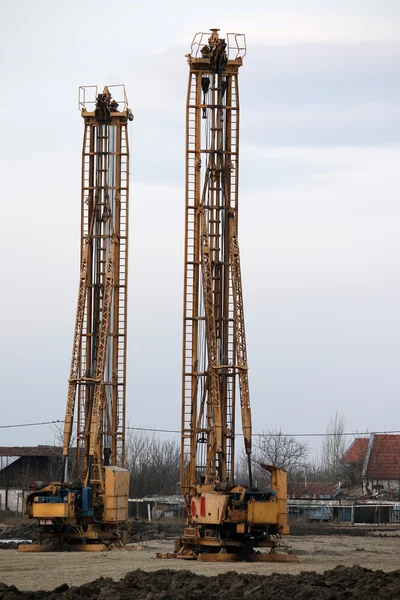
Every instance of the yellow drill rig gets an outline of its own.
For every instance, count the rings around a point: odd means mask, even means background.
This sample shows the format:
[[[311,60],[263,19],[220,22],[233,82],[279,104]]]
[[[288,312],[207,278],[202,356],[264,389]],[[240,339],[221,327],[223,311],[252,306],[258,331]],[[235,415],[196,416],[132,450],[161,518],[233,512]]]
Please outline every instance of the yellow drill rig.
[[[280,535],[288,533],[286,471],[272,466],[264,467],[270,472],[271,486],[268,491],[255,488],[252,481],[252,430],[241,272],[238,235],[239,115],[238,73],[246,52],[245,36],[241,34],[228,34],[226,39],[219,38],[218,29],[212,29],[210,34],[199,33],[194,38],[188,60],[190,70],[187,96],[186,161],[186,206],[183,329],[182,431],[181,452],[181,485],[188,514],[187,525],[182,536],[176,540],[175,557],[228,561],[233,560],[292,561],[298,558],[288,552],[277,552],[278,547],[287,547]],[[235,449],[235,411],[237,392],[239,392],[243,437],[248,466],[248,486],[235,485],[234,469]]]
[[[26,499],[25,511],[27,516],[37,520],[40,530],[40,545],[19,546],[21,551],[71,548],[79,550],[101,550],[112,542],[124,543],[128,516],[129,471],[124,469],[126,364],[129,168],[128,122],[134,118],[128,104],[124,86],[105,87],[99,94],[96,86],[79,89],[79,104],[84,123],[84,133],[82,161],[81,224],[81,262],[78,298],[64,429],[63,460],[63,473],[61,481],[49,483],[34,482]],[[118,100],[112,98],[110,89],[117,94]],[[71,448],[73,438],[77,445]]]

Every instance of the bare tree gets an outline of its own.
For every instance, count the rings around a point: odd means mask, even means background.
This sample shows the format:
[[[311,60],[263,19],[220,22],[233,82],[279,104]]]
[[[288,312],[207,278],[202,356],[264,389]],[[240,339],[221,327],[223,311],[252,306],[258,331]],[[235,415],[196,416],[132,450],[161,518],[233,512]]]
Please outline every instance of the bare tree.
[[[293,477],[300,471],[304,470],[304,466],[308,460],[309,448],[307,443],[300,442],[293,437],[283,434],[281,430],[272,430],[264,433],[259,439],[258,443],[255,445],[256,449],[256,458],[259,463],[272,465],[284,469],[288,472],[288,477]]]
[[[167,495],[175,493],[180,474],[180,449],[177,440],[162,440],[142,432],[134,432],[130,431],[126,438],[126,467],[131,473],[130,495],[134,497],[141,497],[154,494]]]
[[[323,468],[321,461],[314,457],[310,461],[305,464],[304,471],[304,477],[305,481],[310,482],[317,482],[326,481],[326,474]]]
[[[248,486],[249,482],[248,461],[247,456],[243,450],[239,456],[236,461],[235,466],[235,479],[234,483],[237,485]],[[257,486],[261,486],[259,479],[258,468],[257,464],[252,467],[256,466],[257,472],[255,475],[254,484]],[[262,483],[265,483],[263,477],[262,479]]]
[[[335,415],[330,419],[323,442],[322,455],[322,465],[327,479],[333,483],[338,483],[345,476],[344,457],[346,450],[346,439],[344,434],[345,430],[345,420],[343,415],[336,411]]]
[[[254,445],[253,455],[254,473],[254,482],[259,487],[265,487],[269,482],[269,474],[260,466],[264,464],[276,466],[287,471],[289,481],[304,476],[304,469],[308,460],[309,448],[307,443],[300,442],[293,437],[283,434],[281,430],[265,431]],[[246,485],[248,481],[246,457],[244,455],[239,458],[236,468],[236,481],[241,484]]]

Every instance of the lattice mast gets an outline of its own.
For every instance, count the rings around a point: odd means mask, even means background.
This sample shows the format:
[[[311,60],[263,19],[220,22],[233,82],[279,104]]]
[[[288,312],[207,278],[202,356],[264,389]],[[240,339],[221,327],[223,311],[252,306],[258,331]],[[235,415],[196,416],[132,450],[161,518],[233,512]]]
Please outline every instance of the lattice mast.
[[[129,168],[128,121],[134,117],[128,107],[124,86],[110,86],[123,99],[114,100],[108,87],[99,95],[96,88],[80,87],[80,108],[84,123],[82,162],[81,223],[81,268],[64,431],[64,452],[65,462],[64,479],[68,480],[68,454],[74,429],[76,433],[77,457],[77,472],[70,474],[89,484],[104,488],[103,465],[124,466],[126,379],[127,288],[128,246]],[[93,101],[87,99],[93,90],[95,97]],[[74,416],[76,416],[76,431],[74,425]]]
[[[237,388],[240,395],[242,422],[246,453],[251,455],[251,423],[239,248],[237,236],[238,203],[239,131],[239,101],[238,74],[246,48],[244,36],[240,34],[228,34],[226,41],[220,38],[215,28],[207,41],[208,34],[196,34],[188,58],[190,70],[187,98],[185,259],[184,278],[181,487],[188,505],[201,484],[212,484],[218,481],[234,484],[235,408]]]

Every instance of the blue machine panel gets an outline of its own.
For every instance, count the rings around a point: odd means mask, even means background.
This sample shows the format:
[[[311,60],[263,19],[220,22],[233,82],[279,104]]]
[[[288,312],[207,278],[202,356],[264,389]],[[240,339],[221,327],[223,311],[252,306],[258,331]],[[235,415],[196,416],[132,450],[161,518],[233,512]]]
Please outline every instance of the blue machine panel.
[[[90,487],[83,487],[81,491],[81,509],[80,516],[92,517],[94,513],[93,506],[93,489]]]

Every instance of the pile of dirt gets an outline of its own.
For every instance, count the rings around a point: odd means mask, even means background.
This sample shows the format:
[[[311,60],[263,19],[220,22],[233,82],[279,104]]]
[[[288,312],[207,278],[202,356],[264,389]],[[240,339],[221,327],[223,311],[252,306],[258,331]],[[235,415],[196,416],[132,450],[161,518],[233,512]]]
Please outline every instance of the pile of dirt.
[[[0,541],[0,550],[13,550],[18,549],[19,544],[18,542],[10,541],[11,542],[4,541]]]
[[[134,543],[145,541],[165,539],[173,539],[183,533],[183,528],[181,525],[160,523],[161,524],[150,523],[143,521],[135,521],[131,523],[129,542]],[[24,540],[36,542],[39,541],[39,530],[36,521],[27,521],[11,524],[5,524],[0,530],[0,549],[15,549],[19,544],[10,543],[4,544],[1,540]]]
[[[33,540],[39,540],[39,530],[35,519],[31,521],[26,521],[15,524],[6,525],[0,532],[0,540],[10,539]]]
[[[143,521],[132,521],[131,523],[129,541],[130,543],[144,541],[162,539],[173,539],[183,534],[183,525],[178,524],[158,523],[150,523]]]
[[[0,600],[18,600],[44,598],[48,600],[108,599],[119,600],[185,600],[210,599],[227,600],[235,597],[254,600],[308,600],[377,599],[383,600],[400,598],[400,571],[386,572],[365,569],[356,565],[351,568],[339,567],[321,574],[313,572],[303,572],[298,575],[274,574],[268,576],[245,574],[239,574],[233,571],[213,577],[196,575],[188,571],[161,570],[153,572],[133,571],[117,582],[107,578],[101,578],[91,583],[76,587],[68,587],[65,583],[51,592],[20,592],[16,587],[0,584]]]

